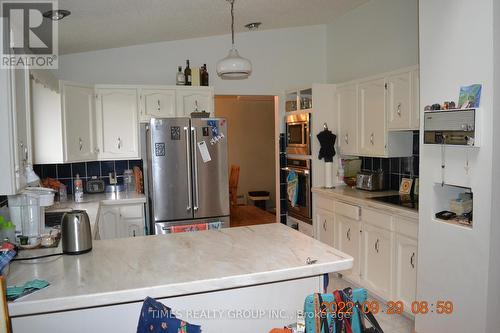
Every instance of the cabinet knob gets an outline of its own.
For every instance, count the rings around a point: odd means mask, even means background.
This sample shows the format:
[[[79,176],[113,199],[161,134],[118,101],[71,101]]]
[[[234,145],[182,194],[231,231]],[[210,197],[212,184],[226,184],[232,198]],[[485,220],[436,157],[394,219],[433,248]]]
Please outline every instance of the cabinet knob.
[[[351,241],[351,237],[350,234],[351,230],[350,227],[347,231],[346,236],[349,241]]]
[[[323,229],[326,231],[327,230],[326,227],[326,223],[327,223],[325,218],[323,225]]]
[[[161,108],[160,101],[158,98],[157,105],[157,111],[160,112]]]
[[[397,108],[397,113],[400,118],[401,116],[401,111],[402,103],[400,103],[402,102],[398,103]]]
[[[79,150],[82,151],[83,147],[83,142],[80,136],[79,139]]]
[[[344,139],[346,144],[349,144],[349,135],[350,134],[346,133]]]
[[[121,149],[121,139],[119,136],[117,139],[118,144],[117,142],[117,145],[118,149]]]
[[[373,146],[374,144],[374,133],[371,133],[370,140],[370,142]]]
[[[195,100],[195,110],[193,111],[198,112],[199,111],[198,108],[198,100]]]
[[[413,269],[415,268],[415,264],[414,261],[415,257],[415,253],[412,253],[411,257],[410,258],[410,264]]]
[[[379,239],[377,239],[375,243],[375,249],[378,254],[379,252]]]

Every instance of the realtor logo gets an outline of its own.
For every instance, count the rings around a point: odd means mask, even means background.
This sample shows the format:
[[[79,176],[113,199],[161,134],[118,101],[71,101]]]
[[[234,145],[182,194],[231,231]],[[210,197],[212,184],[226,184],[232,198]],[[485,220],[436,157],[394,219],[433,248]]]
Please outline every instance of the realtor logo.
[[[44,69],[56,69],[58,64],[58,35],[57,22],[43,16],[43,13],[56,9],[58,4],[54,1],[1,1],[1,44],[2,50],[0,64],[0,68],[23,68],[27,66],[31,68]]]

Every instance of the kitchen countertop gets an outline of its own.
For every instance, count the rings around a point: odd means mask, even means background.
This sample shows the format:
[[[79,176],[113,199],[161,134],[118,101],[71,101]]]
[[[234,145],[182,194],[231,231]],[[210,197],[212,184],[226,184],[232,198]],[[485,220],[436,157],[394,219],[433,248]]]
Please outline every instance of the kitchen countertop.
[[[146,296],[160,298],[255,285],[313,276],[349,269],[353,264],[353,258],[331,247],[279,223],[187,233],[95,241],[92,252],[76,256],[59,256],[41,259],[40,263],[13,262],[7,280],[8,285],[21,284],[35,278],[49,280],[49,287],[24,297],[8,305],[11,317],[100,306],[143,300]],[[308,257],[318,260],[313,264],[305,264]]]
[[[146,203],[146,198],[144,194],[121,192],[117,193],[86,194],[85,193],[83,202],[77,203],[73,200],[73,196],[68,196],[68,200],[64,202],[56,202],[51,206],[46,208],[46,212],[56,212],[74,210],[85,210],[89,217],[93,238],[95,238],[95,228],[97,221],[98,223],[99,209],[100,205],[114,205]]]
[[[346,186],[342,186],[332,189],[328,189],[316,187],[312,188],[312,192],[344,201],[345,202],[370,208],[379,209],[391,214],[397,215],[408,218],[418,220],[419,216],[418,210],[373,200],[370,198],[400,194],[396,191],[388,191],[372,192],[359,190]]]

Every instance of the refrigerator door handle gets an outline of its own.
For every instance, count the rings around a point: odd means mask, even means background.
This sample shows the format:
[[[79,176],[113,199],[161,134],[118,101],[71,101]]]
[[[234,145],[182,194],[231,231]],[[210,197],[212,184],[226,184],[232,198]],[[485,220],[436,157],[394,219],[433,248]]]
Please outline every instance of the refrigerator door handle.
[[[189,128],[184,126],[184,130],[186,135],[186,148],[187,168],[187,176],[188,192],[187,190],[188,202],[187,211],[191,211],[192,207],[191,190],[192,187],[191,182],[191,165],[190,150],[189,143],[190,145],[189,134]]]
[[[197,153],[196,149],[197,143],[197,138],[196,129],[195,127],[191,127],[192,136],[193,142],[194,169],[194,193],[195,201],[193,209],[196,213],[199,207],[199,193],[198,176],[198,172]]]

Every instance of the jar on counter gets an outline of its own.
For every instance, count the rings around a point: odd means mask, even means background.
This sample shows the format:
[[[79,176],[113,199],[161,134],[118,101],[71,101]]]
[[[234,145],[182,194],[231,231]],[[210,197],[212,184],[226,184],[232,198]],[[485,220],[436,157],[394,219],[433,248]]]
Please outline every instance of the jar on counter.
[[[123,178],[124,188],[125,192],[130,193],[135,192],[135,179],[134,174],[132,170],[129,169],[124,171]]]

